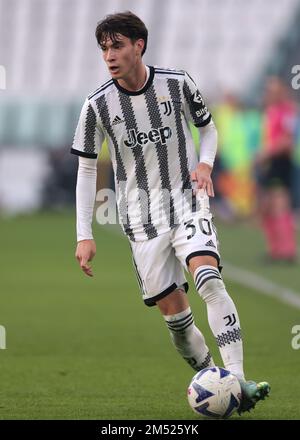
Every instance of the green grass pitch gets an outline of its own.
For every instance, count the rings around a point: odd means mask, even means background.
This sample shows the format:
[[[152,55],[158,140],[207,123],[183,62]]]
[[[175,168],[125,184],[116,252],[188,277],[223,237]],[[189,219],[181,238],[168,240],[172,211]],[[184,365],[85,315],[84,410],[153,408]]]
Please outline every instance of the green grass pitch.
[[[156,307],[148,309],[142,302],[131,263],[131,257],[127,239],[111,230],[95,225],[97,255],[93,265],[95,277],[91,279],[82,274],[74,257],[75,226],[73,213],[47,214],[0,220],[1,238],[0,324],[6,327],[7,350],[0,350],[1,387],[0,419],[198,419],[187,404],[186,391],[189,382],[194,373],[177,354],[170,341],[167,329]],[[300,419],[300,389],[299,370],[300,350],[293,350],[291,344],[293,326],[300,323],[299,310],[234,283],[226,282],[227,286],[238,307],[244,338],[245,366],[247,377],[256,380],[269,380],[272,386],[271,397],[256,407],[255,411],[242,416],[246,419]],[[256,232],[247,226],[231,227],[220,227],[219,232],[224,259],[249,269],[299,291],[300,277],[299,267],[263,267],[258,259],[263,248]],[[190,283],[189,295],[196,322],[205,335],[216,363],[221,365],[219,354],[207,323],[205,307]],[[226,277],[226,264],[223,272]]]

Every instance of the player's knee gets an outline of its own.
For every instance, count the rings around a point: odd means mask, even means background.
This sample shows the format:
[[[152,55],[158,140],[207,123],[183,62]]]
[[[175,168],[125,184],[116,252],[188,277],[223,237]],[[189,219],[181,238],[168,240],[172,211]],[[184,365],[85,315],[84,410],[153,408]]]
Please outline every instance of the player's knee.
[[[200,266],[195,272],[194,277],[196,288],[200,295],[204,300],[206,302],[212,303],[219,302],[228,297],[228,294],[226,290],[225,285],[221,276],[219,272],[215,267],[209,266]]]
[[[222,301],[227,299],[228,295],[223,280],[213,279],[211,279],[204,283],[198,291],[201,296],[204,300],[206,302],[208,302],[212,304],[214,303],[218,303]]]

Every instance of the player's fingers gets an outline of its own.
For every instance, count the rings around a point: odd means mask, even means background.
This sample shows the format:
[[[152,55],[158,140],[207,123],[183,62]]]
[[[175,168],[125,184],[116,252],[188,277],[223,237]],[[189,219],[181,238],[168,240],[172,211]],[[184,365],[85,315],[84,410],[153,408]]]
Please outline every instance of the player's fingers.
[[[83,270],[86,275],[92,277],[93,277],[92,269],[91,268],[87,268]]]
[[[80,265],[82,269],[88,268],[89,266],[87,264],[88,261],[87,257],[82,257],[80,261]]]
[[[193,171],[190,173],[191,180],[193,181],[197,181],[197,178],[196,173],[197,172]]]
[[[92,268],[86,263],[82,265],[81,263],[81,265],[82,270],[86,273],[84,274],[90,275],[88,276],[92,276]]]
[[[209,197],[214,197],[214,191],[212,182],[209,182],[207,186],[207,193]]]
[[[206,182],[204,179],[200,178],[199,180],[198,178],[198,189],[204,189],[205,191],[207,183]]]

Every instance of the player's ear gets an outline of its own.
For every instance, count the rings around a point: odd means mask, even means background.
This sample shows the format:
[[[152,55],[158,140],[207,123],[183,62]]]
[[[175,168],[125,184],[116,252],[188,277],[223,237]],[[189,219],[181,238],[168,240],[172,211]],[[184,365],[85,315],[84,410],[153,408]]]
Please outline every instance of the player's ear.
[[[141,55],[145,45],[145,41],[142,39],[138,39],[137,41],[136,39],[135,45],[136,43],[136,48],[137,48],[140,55]]]

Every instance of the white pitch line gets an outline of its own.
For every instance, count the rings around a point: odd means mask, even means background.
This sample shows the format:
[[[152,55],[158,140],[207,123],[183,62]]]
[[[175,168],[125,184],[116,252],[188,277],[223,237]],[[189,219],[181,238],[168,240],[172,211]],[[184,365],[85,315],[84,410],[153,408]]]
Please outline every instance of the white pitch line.
[[[297,308],[300,309],[300,293],[297,292],[275,283],[261,276],[247,270],[240,268],[229,263],[223,261],[224,265],[224,277],[229,280],[234,281],[242,285],[253,289],[257,291],[258,293],[275,298],[284,303]]]

